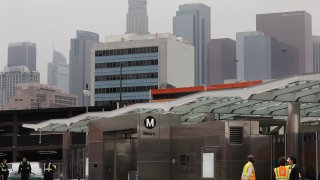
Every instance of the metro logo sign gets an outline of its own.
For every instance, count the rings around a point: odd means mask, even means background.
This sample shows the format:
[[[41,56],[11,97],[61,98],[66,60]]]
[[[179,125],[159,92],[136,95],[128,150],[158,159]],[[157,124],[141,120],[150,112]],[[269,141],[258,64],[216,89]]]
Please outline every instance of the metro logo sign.
[[[153,129],[156,125],[156,121],[154,117],[150,116],[149,116],[145,118],[144,122],[144,126],[148,129]]]

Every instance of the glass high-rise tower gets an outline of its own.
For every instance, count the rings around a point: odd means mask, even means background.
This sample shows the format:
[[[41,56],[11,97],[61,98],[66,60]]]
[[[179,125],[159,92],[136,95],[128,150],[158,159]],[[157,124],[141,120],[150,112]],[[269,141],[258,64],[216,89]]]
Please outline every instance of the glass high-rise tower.
[[[17,66],[24,66],[28,67],[30,71],[36,71],[36,44],[29,42],[20,42],[18,43],[10,43],[8,49],[8,67]]]
[[[50,85],[52,85],[66,93],[69,93],[69,65],[67,64],[65,56],[61,53],[57,51],[53,51],[53,61],[49,63],[48,64],[48,69],[47,73],[48,73],[47,79],[47,83]]]
[[[91,50],[94,43],[99,43],[99,35],[95,33],[86,31],[81,31],[77,30],[77,36],[75,39],[71,39],[70,59],[69,72],[69,90],[70,94],[77,95],[78,97],[79,106],[85,106],[89,105],[89,97],[86,98],[83,93],[83,89],[84,90],[91,87],[87,87],[91,83],[90,79],[91,75]]]
[[[273,37],[277,40],[278,61],[279,68],[278,72],[275,72],[275,78],[279,78],[297,74],[309,73],[313,71],[312,44],[312,23],[310,14],[304,11],[297,11],[293,12],[286,12],[266,14],[258,14],[256,17],[256,27],[257,31],[263,32],[265,35]]]
[[[179,10],[176,12],[176,16],[173,19],[173,34],[184,38],[191,44],[195,47],[195,84],[197,85],[208,84],[209,74],[209,69],[208,71],[209,64],[207,56],[208,47],[207,47],[210,42],[211,38],[211,12],[210,7],[203,4],[185,4],[179,6]]]
[[[315,72],[319,73],[320,71],[320,36],[313,36],[313,58],[314,68],[314,72]]]

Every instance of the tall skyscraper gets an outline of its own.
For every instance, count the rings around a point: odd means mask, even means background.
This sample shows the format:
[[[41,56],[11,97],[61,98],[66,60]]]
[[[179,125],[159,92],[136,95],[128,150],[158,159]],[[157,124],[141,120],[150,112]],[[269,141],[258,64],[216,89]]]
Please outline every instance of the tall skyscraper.
[[[128,9],[127,18],[127,28],[126,33],[133,33],[141,35],[143,34],[147,34],[149,33],[148,28],[148,24],[147,5],[147,0],[128,0],[128,5],[129,5]]]
[[[77,95],[78,97],[79,106],[84,106],[89,105],[89,97],[84,97],[83,90],[91,87],[86,87],[91,84],[90,80],[91,74],[91,51],[93,44],[99,42],[99,35],[95,33],[86,31],[77,31],[77,36],[75,39],[71,39],[70,60],[70,67],[69,86],[69,90],[70,94]]]
[[[9,102],[9,98],[15,95],[15,89],[17,84],[20,83],[25,83],[32,82],[39,83],[40,81],[40,73],[35,71],[29,71],[29,69],[25,66],[15,66],[11,67],[5,68],[4,72],[0,72],[0,92],[3,94],[0,94],[1,98],[0,99],[2,100],[0,103],[0,109],[3,109],[3,106],[7,104]]]
[[[57,51],[54,51],[53,54],[53,61],[50,63],[48,63],[48,69],[47,74],[48,72],[47,80],[49,85],[52,85],[66,93],[69,93],[69,66],[66,62],[66,60],[65,56],[61,53]]]
[[[95,59],[91,62],[96,63],[91,67],[95,67],[95,74],[92,78],[92,84],[94,95],[91,97],[93,102],[98,106],[115,105],[116,103],[127,104],[146,102],[150,101],[150,95],[149,90],[156,89],[170,85],[177,87],[183,87],[194,86],[194,47],[181,39],[171,34],[150,34],[152,35],[136,36],[120,35],[107,37],[106,43],[101,43],[94,45]]]
[[[273,74],[277,69],[277,59],[275,45],[275,40],[269,36],[263,35],[253,35],[244,37],[244,46],[243,50],[244,60],[244,81],[257,80],[268,80],[272,79]]]
[[[17,66],[24,66],[28,67],[30,71],[36,71],[36,44],[29,42],[22,42],[20,43],[10,43],[8,49],[8,67]]]
[[[245,79],[244,76],[244,68],[245,70],[244,61],[244,39],[246,36],[250,36],[257,35],[255,36],[262,35],[264,34],[261,32],[253,31],[249,31],[247,32],[237,32],[236,35],[236,53],[237,71],[237,79],[242,81]]]
[[[319,73],[320,71],[320,36],[313,36],[313,56],[314,72],[315,72]]]
[[[207,56],[207,47],[211,39],[211,12],[210,7],[203,4],[185,4],[179,6],[179,11],[176,12],[176,16],[173,19],[173,34],[177,36],[181,36],[191,43],[195,48],[195,84],[197,85],[208,84],[209,69],[208,71],[209,64]]]
[[[273,37],[278,41],[277,50],[279,53],[278,59],[280,70],[278,75],[277,73],[277,78],[284,77],[291,75],[298,74],[308,73],[313,71],[312,46],[312,28],[311,15],[306,12],[302,11],[298,11],[294,12],[287,12],[267,14],[260,14],[256,16],[256,27],[257,31],[261,31],[266,35]]]
[[[237,74],[236,73],[236,42],[231,39],[226,38],[222,39],[212,39],[208,47],[209,57],[208,55],[209,61],[209,83],[210,85],[215,84],[223,84],[224,80],[229,79],[236,79]]]

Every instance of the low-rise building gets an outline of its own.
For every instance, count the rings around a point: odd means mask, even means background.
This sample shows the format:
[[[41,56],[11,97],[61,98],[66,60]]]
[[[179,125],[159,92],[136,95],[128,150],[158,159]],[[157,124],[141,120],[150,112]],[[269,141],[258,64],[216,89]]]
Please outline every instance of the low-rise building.
[[[23,83],[17,85],[16,90],[15,96],[11,97],[9,103],[3,108],[6,110],[30,109],[55,108],[68,107],[74,107],[78,106],[78,100],[76,95],[72,95],[64,93],[57,89],[53,86],[43,84],[35,83]]]

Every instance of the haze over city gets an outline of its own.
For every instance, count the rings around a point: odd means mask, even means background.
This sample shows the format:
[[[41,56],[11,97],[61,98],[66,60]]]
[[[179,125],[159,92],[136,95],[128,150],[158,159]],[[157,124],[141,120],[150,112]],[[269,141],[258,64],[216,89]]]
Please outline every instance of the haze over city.
[[[13,0],[1,0],[0,3],[0,68],[3,69],[7,62],[7,57],[8,43],[27,41],[36,43],[37,47],[37,68],[41,75],[41,82],[46,84],[47,78],[47,63],[52,60],[53,43],[55,49],[63,53],[69,60],[70,39],[76,37],[76,30],[86,30],[98,33],[102,42],[107,35],[121,34],[126,31],[126,14],[128,10],[128,0],[122,0],[117,1],[107,0],[70,0],[66,1],[62,0],[29,0],[25,1]],[[313,35],[320,35],[320,1],[316,0],[309,0],[305,1],[297,0],[282,0],[278,1],[262,0],[240,0],[238,1],[230,0],[148,0],[149,31],[152,33],[172,32],[172,19],[178,9],[180,4],[191,3],[203,3],[211,7],[212,35],[212,39],[219,38],[230,38],[235,39],[236,32],[256,30],[256,14],[293,11],[306,11],[312,15]]]
[[[65,180],[77,179],[88,180],[236,180],[240,179],[261,180],[301,180],[318,180],[320,176],[320,139],[320,0],[0,0],[0,180],[10,179]]]

